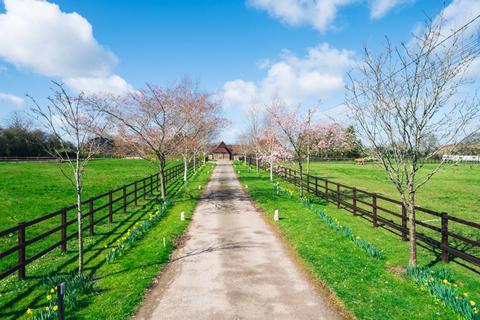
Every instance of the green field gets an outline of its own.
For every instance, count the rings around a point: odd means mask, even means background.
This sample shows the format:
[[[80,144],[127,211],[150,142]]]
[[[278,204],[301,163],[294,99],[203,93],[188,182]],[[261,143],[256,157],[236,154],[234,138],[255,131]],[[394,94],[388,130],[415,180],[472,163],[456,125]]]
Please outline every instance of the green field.
[[[102,223],[96,226],[96,235],[85,237],[85,273],[93,277],[97,293],[79,296],[79,303],[75,310],[67,310],[67,319],[130,319],[142,301],[145,293],[151,285],[153,280],[169,262],[169,255],[175,248],[180,237],[188,224],[199,197],[210,176],[213,165],[208,163],[196,176],[191,176],[189,182],[181,192],[174,194],[183,183],[181,176],[168,185],[174,206],[167,211],[167,215],[154,226],[122,256],[110,263],[106,262],[105,256],[110,249],[115,246],[117,240],[125,236],[136,223],[148,219],[149,214],[157,210],[158,193],[141,202],[139,208],[131,206],[127,212],[114,214],[114,224]],[[0,282],[0,319],[32,319],[25,313],[28,307],[37,310],[45,307],[48,290],[41,283],[44,276],[51,272],[62,274],[76,269],[77,260],[76,241],[70,241],[68,253],[60,254],[58,249],[27,266],[27,280],[18,282],[15,275]],[[182,222],[178,217],[183,210],[186,214],[187,220]],[[166,247],[162,246],[165,238]]]
[[[76,202],[75,190],[68,180],[62,175],[58,164],[47,162],[42,163],[28,162],[21,163],[0,163],[0,229],[11,227],[21,221],[27,221],[42,215],[72,204]],[[106,159],[102,160],[91,161],[86,168],[84,182],[84,199],[96,195],[146,176],[155,172],[155,168],[145,160],[123,159]],[[62,165],[67,168],[66,164]]]
[[[417,205],[440,212],[446,212],[454,216],[480,223],[480,165],[472,165],[462,164],[455,166],[449,164],[444,167],[425,185],[421,188],[417,194]],[[372,192],[376,192],[396,199],[400,199],[399,195],[392,183],[388,180],[385,172],[378,164],[368,163],[364,165],[356,165],[350,162],[314,162],[311,166],[311,174],[322,177],[354,187]],[[423,175],[436,167],[434,164],[426,164],[424,168],[419,174]]]
[[[295,193],[292,198],[282,195],[276,195],[274,185],[268,181],[268,174],[262,170],[259,177],[254,170],[237,163],[236,168],[242,183],[248,185],[248,191],[253,199],[268,218],[270,222],[278,227],[285,238],[293,247],[302,261],[322,284],[329,288],[342,303],[359,319],[458,319],[459,317],[411,281],[405,278],[403,274],[408,263],[408,242],[403,241],[397,236],[382,228],[374,229],[370,223],[342,209],[337,209],[335,205],[318,200],[316,206],[338,221],[343,226],[348,226],[359,239],[366,240],[384,252],[384,260],[378,260],[371,257],[362,249],[356,246],[339,232],[331,229],[313,212],[307,208],[297,199],[298,193],[293,185],[277,179],[282,188],[291,190]],[[435,269],[444,268],[450,270],[461,294],[466,292],[471,299],[478,302],[480,298],[480,279],[479,275],[453,262],[444,265],[438,257],[438,253],[433,253],[418,246],[418,258],[420,266],[429,266]],[[347,170],[346,177],[357,169],[353,166],[342,164],[337,169]],[[273,211],[279,209],[281,219],[277,222],[273,222]],[[360,170],[368,170],[377,174],[381,172],[372,167],[365,166]],[[340,174],[331,173],[330,178],[341,181]],[[365,180],[375,181],[365,173]],[[320,165],[330,168],[337,164]]]

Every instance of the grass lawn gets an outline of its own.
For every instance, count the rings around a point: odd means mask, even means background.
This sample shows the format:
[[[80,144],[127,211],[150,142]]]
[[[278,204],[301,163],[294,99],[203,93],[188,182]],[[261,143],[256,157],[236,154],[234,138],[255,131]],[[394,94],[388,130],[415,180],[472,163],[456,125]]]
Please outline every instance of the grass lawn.
[[[95,236],[86,238],[85,272],[93,276],[98,293],[81,297],[77,310],[67,310],[67,319],[129,319],[140,304],[146,291],[152,283],[153,279],[166,265],[179,237],[184,233],[202,190],[198,186],[205,187],[214,165],[208,163],[196,176],[192,177],[184,189],[173,197],[173,206],[167,211],[167,215],[149,230],[145,236],[134,244],[123,256],[118,258],[111,263],[107,263],[105,257],[110,248],[137,222],[145,221],[149,214],[157,208],[156,201],[158,195],[148,199],[138,208],[134,208],[114,216],[114,224],[102,223],[97,227]],[[63,255],[56,250],[32,264],[27,270],[27,280],[19,281],[13,276],[0,283],[0,319],[29,318],[24,314],[28,307],[36,309],[46,306],[47,289],[41,285],[42,278],[52,270],[62,274],[76,269],[77,255],[75,251],[75,241],[69,243],[69,251]],[[176,183],[169,185],[170,195],[183,183],[180,176]],[[180,221],[180,211],[186,212],[187,221]],[[162,246],[164,237],[166,241],[166,247]]]
[[[480,165],[472,165],[462,164],[455,166],[449,164],[444,167],[424,186],[417,193],[417,205],[440,212],[446,212],[457,217],[480,223]],[[314,162],[311,166],[311,174],[322,177],[351,186],[371,192],[376,192],[396,199],[400,198],[394,186],[387,178],[385,171],[381,168],[379,164],[367,163],[363,166],[348,162]],[[420,175],[425,174],[435,168],[435,164],[426,164],[424,168],[420,171]]]
[[[332,205],[320,201],[315,205],[321,208],[329,215],[339,220],[342,225],[350,227],[356,236],[366,240],[384,251],[385,258],[381,260],[374,259],[338,232],[331,229],[297,199],[276,194],[266,172],[261,172],[259,177],[255,171],[240,164],[236,164],[242,184],[248,184],[248,191],[253,199],[269,219],[273,220],[273,211],[279,208],[281,220],[277,222],[277,226],[315,276],[334,292],[345,305],[358,319],[458,319],[457,315],[416,286],[413,282],[404,278],[403,272],[408,263],[408,242],[402,242],[400,238],[381,228],[375,229],[366,221]],[[441,263],[436,255],[419,247],[419,264],[432,266],[434,268],[444,267],[450,270],[459,286],[460,292],[468,292],[472,299],[478,302],[480,298],[480,276],[454,263],[446,264]],[[288,187],[297,190],[293,186],[277,179],[284,188]]]
[[[5,229],[15,225],[19,222],[33,219],[37,217],[74,203],[76,199],[74,188],[68,180],[62,175],[58,164],[50,162],[20,162],[18,163],[0,163],[0,229]],[[145,160],[125,159],[107,159],[91,161],[85,170],[84,187],[84,199],[96,195],[149,175],[155,172],[155,168]],[[64,168],[68,166],[63,163]]]

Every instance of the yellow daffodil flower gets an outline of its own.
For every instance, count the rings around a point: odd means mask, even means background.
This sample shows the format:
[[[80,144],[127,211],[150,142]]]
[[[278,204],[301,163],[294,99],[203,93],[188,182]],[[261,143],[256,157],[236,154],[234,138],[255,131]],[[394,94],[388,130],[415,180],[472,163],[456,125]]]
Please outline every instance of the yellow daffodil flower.
[[[54,311],[58,311],[58,306],[56,305],[54,306],[53,306],[52,310]]]
[[[47,295],[47,300],[50,301],[52,300],[52,295],[48,294],[50,295]]]
[[[28,308],[26,312],[26,313],[30,315],[33,314],[33,309],[29,308]]]

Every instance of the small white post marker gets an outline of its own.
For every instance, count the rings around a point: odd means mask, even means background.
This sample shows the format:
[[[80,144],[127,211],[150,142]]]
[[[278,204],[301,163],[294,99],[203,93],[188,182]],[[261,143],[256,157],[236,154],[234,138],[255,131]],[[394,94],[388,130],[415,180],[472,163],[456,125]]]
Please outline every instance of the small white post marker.
[[[275,209],[274,214],[274,221],[278,221],[279,219],[279,210],[277,209]]]
[[[185,212],[182,211],[180,217],[181,221],[185,221]]]
[[[166,240],[164,236],[163,239],[163,246],[166,247]]]

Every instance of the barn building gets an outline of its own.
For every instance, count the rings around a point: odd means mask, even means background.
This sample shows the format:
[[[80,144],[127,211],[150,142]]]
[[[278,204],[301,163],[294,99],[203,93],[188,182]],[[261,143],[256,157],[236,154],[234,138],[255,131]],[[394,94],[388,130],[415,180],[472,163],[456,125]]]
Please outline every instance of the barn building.
[[[233,145],[228,145],[226,144],[222,141],[219,145],[213,147],[210,153],[209,158],[213,160],[239,160],[243,158],[241,154],[237,151],[237,146]]]

